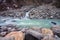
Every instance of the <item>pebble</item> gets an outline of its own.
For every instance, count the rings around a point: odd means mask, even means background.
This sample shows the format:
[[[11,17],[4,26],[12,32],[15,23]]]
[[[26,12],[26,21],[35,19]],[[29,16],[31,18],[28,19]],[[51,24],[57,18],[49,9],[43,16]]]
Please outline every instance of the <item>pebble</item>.
[[[0,35],[2,37],[3,37],[8,33],[6,32],[1,32]]]

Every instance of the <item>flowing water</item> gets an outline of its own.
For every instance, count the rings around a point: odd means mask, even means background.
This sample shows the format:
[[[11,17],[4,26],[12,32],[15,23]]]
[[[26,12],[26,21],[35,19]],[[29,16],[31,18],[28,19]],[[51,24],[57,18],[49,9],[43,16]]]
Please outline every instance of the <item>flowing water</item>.
[[[4,19],[0,19],[0,24],[1,26],[5,25],[9,25],[10,24],[15,25],[21,27],[40,27],[51,28],[54,24],[55,26],[54,22],[55,23],[57,24],[55,25],[60,25],[60,20],[58,19],[38,19],[40,20],[36,19],[25,19],[13,18],[15,19],[11,18],[4,18],[6,19],[2,18]],[[54,23],[52,23],[52,22],[53,22]]]
[[[54,25],[60,25],[60,19],[29,19],[29,13],[33,10],[35,9],[33,8],[29,9],[26,13],[25,11],[25,17],[20,19],[18,18],[6,17],[0,17],[0,26],[7,25],[11,24],[14,25],[21,27],[21,26],[24,27],[42,27],[49,28],[53,26]]]

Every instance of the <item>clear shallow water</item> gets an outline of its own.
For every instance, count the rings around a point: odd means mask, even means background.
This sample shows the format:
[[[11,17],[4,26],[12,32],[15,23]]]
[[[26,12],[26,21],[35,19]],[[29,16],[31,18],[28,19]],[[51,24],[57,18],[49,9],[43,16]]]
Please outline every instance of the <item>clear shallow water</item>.
[[[60,25],[60,19],[38,19],[40,20],[36,19],[28,19],[24,20],[26,19],[22,20],[24,19],[13,18],[15,19],[11,18],[2,18],[0,19],[0,23],[1,27],[3,25],[13,24],[11,25],[16,25],[20,27],[44,27],[49,28],[53,26],[54,24],[50,22],[53,22],[57,24],[55,25]]]

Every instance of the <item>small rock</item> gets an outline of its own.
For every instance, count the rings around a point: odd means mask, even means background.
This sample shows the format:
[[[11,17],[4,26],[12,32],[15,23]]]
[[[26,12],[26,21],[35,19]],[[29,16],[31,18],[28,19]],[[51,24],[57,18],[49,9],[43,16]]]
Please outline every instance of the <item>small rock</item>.
[[[14,7],[19,7],[15,4],[13,4]]]
[[[10,27],[9,26],[8,31],[11,31],[13,29]]]
[[[16,31],[15,27],[14,29],[13,27],[11,30],[12,33],[12,31]]]
[[[0,35],[3,37],[8,33],[6,32],[1,32]]]
[[[7,9],[10,9],[8,6]]]
[[[7,27],[5,26],[1,26],[0,28],[0,32],[7,31]]]

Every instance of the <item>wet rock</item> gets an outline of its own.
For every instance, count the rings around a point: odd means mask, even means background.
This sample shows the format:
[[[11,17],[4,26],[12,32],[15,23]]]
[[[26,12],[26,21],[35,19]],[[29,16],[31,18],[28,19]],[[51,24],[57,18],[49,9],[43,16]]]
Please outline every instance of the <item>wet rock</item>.
[[[8,29],[8,32],[11,32],[12,30],[12,28],[10,26]]]
[[[50,22],[54,25],[56,25],[56,23],[54,22]]]
[[[10,27],[11,28],[15,28],[17,26],[15,25],[10,24],[5,26],[8,28]]]
[[[39,40],[33,36],[29,34],[26,34],[24,40]]]
[[[8,33],[6,32],[1,32],[0,35],[2,37],[3,37]]]
[[[60,40],[60,38],[56,35],[54,36],[55,40]]]
[[[20,29],[14,25],[6,25],[8,33],[15,31],[19,31]]]
[[[55,25],[57,26],[52,27],[52,30],[56,36],[57,35],[59,38],[60,36],[60,26]]]
[[[30,29],[26,31],[26,34],[29,34],[36,38],[40,40],[43,38],[43,34],[38,32],[39,31],[32,30]]]
[[[7,25],[5,26],[1,26],[0,29],[0,35],[3,36],[4,36],[9,33],[15,31],[20,31],[22,29],[18,29],[18,27],[11,25]]]
[[[1,26],[1,30],[3,31],[7,31],[7,27],[5,26]]]
[[[29,40],[27,39],[32,40],[40,40],[44,37],[41,36],[44,36],[40,33],[34,30],[29,29],[28,31],[27,29],[25,36],[25,40]]]

